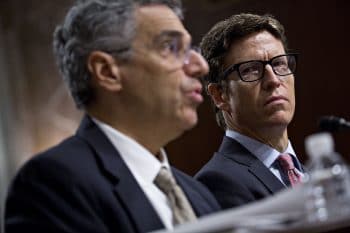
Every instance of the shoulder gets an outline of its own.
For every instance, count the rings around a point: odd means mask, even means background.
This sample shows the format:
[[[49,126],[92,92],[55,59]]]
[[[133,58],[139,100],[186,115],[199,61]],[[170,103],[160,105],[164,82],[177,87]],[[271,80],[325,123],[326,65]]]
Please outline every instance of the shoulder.
[[[192,203],[197,209],[201,209],[202,210],[198,211],[200,215],[207,214],[219,210],[220,208],[215,198],[208,189],[208,188],[201,183],[190,176],[173,167],[172,166],[172,170],[177,181],[189,198]]]
[[[77,225],[70,225],[72,228],[81,230],[72,230],[72,232],[86,232],[86,229],[95,229],[95,232],[104,232],[104,220],[100,219],[99,215],[103,215],[101,200],[110,196],[106,187],[107,182],[97,172],[97,165],[92,162],[85,162],[93,160],[93,150],[82,140],[75,136],[65,140],[56,146],[51,148],[46,151],[36,155],[22,166],[13,180],[10,186],[7,194],[5,211],[6,217],[6,227],[9,232],[18,232],[17,228],[22,230],[28,228],[28,232],[35,229],[44,232],[62,232],[66,225],[61,221],[63,218],[73,223],[79,220],[81,224]],[[101,190],[105,192],[98,192]]]
[[[203,167],[195,176],[195,178],[209,189],[223,208],[225,209],[235,207],[251,201],[255,200],[254,194],[252,192],[252,186],[256,183],[255,178],[250,172],[248,167],[235,162],[231,162],[223,161],[217,163],[217,161],[211,161]],[[219,153],[217,156],[221,156]]]
[[[180,184],[181,186],[185,186],[185,188],[190,188],[199,192],[200,193],[205,193],[209,191],[199,182],[192,177],[177,169],[173,167],[172,166],[172,171],[177,180]]]
[[[210,174],[214,176],[228,176],[233,178],[231,179],[242,179],[239,177],[247,175],[245,173],[249,172],[249,167],[258,160],[258,159],[239,143],[235,140],[226,136],[225,136],[219,149],[212,157],[200,170],[195,176],[197,178]]]
[[[32,183],[37,182],[49,184],[53,182],[60,183],[71,183],[76,179],[78,179],[80,173],[82,173],[91,170],[92,166],[96,166],[96,162],[94,162],[94,152],[85,141],[76,136],[71,136],[57,145],[45,151],[35,155],[22,166],[17,173],[16,177],[14,179],[14,183],[21,182]]]
[[[213,177],[220,176],[218,177],[224,176],[222,177],[228,176],[233,178],[234,179],[240,179],[239,177],[248,172],[249,172],[249,166],[246,164],[240,162],[234,158],[232,157],[236,155],[231,155],[229,156],[225,154],[218,152],[213,155],[213,156],[197,173],[194,178],[200,179],[201,177],[208,176],[215,176]]]
[[[257,182],[256,178],[250,170],[250,165],[255,161],[251,154],[240,145],[236,143],[231,143],[227,141],[223,142],[224,146],[221,146],[220,150],[214,154],[212,158],[203,166],[195,176],[195,178],[207,187],[213,194],[223,208],[229,208],[241,205],[249,202],[255,200],[255,197],[253,193]],[[227,148],[229,146],[232,148]]]
[[[241,189],[251,183],[250,179],[255,179],[249,170],[248,166],[240,164],[235,161],[225,159],[223,155],[219,154],[215,154],[213,158],[202,168],[198,172],[195,176],[195,178],[206,186],[212,191],[215,189],[235,191],[237,189]]]

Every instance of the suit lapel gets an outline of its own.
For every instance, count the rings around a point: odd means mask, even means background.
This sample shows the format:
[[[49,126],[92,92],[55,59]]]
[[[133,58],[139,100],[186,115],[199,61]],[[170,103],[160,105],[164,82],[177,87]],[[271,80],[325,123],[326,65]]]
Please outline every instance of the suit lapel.
[[[284,184],[270,171],[261,161],[257,159],[257,160],[250,164],[249,171],[258,179],[273,193],[275,193],[279,191],[284,188],[285,188]]]
[[[78,130],[77,135],[81,137],[88,142],[90,146],[94,149],[102,165],[102,167],[109,176],[115,180],[114,191],[123,204],[123,205],[130,216],[132,221],[135,225],[138,232],[146,232],[158,229],[165,228],[154,209],[128,168],[125,163],[121,158],[118,151],[113,146],[105,135],[91,119],[87,116],[85,116]]]
[[[115,187],[115,191],[125,205],[132,218],[135,222],[136,227],[138,230],[138,232],[147,232],[156,230],[161,229],[165,227],[161,221],[159,217],[141,189],[137,184],[134,178],[130,176],[125,176]]]
[[[263,164],[260,160],[239,143],[235,140],[226,136],[225,136],[219,150],[219,153],[223,154],[228,157],[241,164],[248,167],[248,169],[268,190],[272,193],[278,192],[285,187],[283,183]]]

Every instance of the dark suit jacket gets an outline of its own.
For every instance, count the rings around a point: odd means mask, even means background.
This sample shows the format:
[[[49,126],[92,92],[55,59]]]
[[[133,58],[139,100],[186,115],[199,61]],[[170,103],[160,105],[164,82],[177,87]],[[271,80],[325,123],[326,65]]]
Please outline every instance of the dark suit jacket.
[[[81,233],[123,233],[146,232],[158,229],[165,228],[160,219],[142,190],[139,186],[119,154],[105,136],[89,117],[85,117],[75,135],[67,139],[55,147],[33,158],[20,170],[10,188],[5,207],[5,229],[7,233],[33,232],[42,233],[54,233],[58,232]],[[219,206],[215,199],[204,186],[192,178],[173,168],[174,176],[184,191],[192,205],[196,214],[200,216],[218,210]]]
[[[197,173],[195,177],[209,188],[217,199],[223,209],[234,207],[258,200],[273,194],[286,187],[260,160],[252,154],[244,147],[234,139],[225,136],[219,150],[205,166]]]

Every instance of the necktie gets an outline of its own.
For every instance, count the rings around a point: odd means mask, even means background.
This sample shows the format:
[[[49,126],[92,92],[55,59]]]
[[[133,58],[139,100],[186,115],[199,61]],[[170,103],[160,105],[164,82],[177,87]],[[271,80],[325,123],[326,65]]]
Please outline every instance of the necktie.
[[[301,177],[299,173],[297,172],[291,157],[289,154],[281,154],[278,158],[278,160],[283,169],[284,173],[288,176],[288,179],[292,187],[293,187],[299,183],[301,182]]]
[[[189,221],[195,221],[196,217],[190,204],[185,195],[180,187],[176,182],[174,178],[168,169],[164,167],[162,167],[154,181],[157,186],[168,198],[173,215],[173,221],[174,225],[183,223]]]

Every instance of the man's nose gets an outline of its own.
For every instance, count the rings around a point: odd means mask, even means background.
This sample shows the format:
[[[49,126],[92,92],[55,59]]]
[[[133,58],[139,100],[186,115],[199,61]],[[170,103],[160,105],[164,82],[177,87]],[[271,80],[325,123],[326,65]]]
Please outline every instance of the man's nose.
[[[207,62],[202,55],[198,52],[194,50],[191,50],[189,56],[188,60],[184,63],[184,69],[187,75],[194,78],[200,78],[206,75],[209,71],[209,67]]]
[[[262,84],[264,89],[268,89],[275,88],[279,87],[281,85],[281,81],[280,76],[276,75],[273,70],[271,65],[267,64],[264,69],[265,69],[264,76],[262,80]]]

